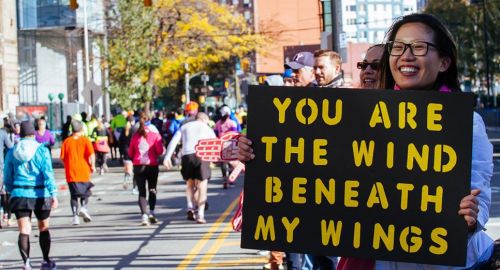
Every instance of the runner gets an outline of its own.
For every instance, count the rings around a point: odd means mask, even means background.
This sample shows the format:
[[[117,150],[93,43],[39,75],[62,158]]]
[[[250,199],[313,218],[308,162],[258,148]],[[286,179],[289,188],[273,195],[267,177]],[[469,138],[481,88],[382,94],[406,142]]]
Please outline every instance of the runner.
[[[61,149],[61,157],[60,157],[64,164],[66,177],[71,196],[71,208],[73,216],[72,225],[79,225],[80,221],[79,217],[83,218],[84,222],[89,223],[92,219],[87,208],[89,198],[91,194],[91,189],[93,185],[91,181],[91,173],[95,172],[95,156],[92,144],[88,138],[83,135],[83,123],[77,120],[73,120],[71,124],[73,134],[63,142]]]
[[[211,176],[210,162],[201,161],[195,154],[195,146],[199,140],[204,139],[216,138],[214,131],[208,125],[208,117],[205,113],[199,112],[196,116],[195,120],[182,125],[180,129],[174,136],[167,147],[167,151],[163,163],[169,171],[172,167],[171,157],[178,142],[182,139],[182,165],[181,173],[186,183],[187,219],[195,221],[200,224],[207,223],[204,214],[207,197],[207,184],[208,180]]]
[[[155,213],[158,175],[159,171],[158,164],[158,160],[165,150],[161,136],[156,130],[155,126],[150,123],[147,115],[143,112],[141,115],[138,129],[132,136],[128,152],[133,164],[134,179],[138,187],[139,191],[138,201],[141,213],[141,224],[145,226],[158,223]],[[146,197],[146,184],[149,191],[149,201]],[[147,209],[147,205],[149,202],[149,212]]]
[[[51,157],[48,149],[35,140],[35,131],[33,123],[29,121],[25,121],[21,123],[20,135],[22,139],[6,156],[4,172],[6,190],[11,194],[10,205],[12,210],[16,216],[19,230],[18,245],[23,261],[23,269],[32,269],[30,258],[30,247],[31,219],[33,211],[38,221],[39,235],[39,241],[43,256],[43,262],[40,269],[56,269],[56,265],[54,261],[50,259],[49,255],[51,244],[51,238],[49,230],[49,220],[51,209],[58,207],[57,192],[57,188],[55,183]]]

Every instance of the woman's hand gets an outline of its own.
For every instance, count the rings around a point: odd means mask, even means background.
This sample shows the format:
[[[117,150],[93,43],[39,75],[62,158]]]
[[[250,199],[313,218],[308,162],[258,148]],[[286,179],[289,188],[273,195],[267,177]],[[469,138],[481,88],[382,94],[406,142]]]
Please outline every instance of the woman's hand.
[[[58,199],[55,197],[53,197],[51,203],[51,207],[52,209],[56,209],[58,206]]]
[[[251,147],[252,143],[246,136],[242,135],[238,138],[238,159],[242,162],[248,161],[254,158],[255,156],[253,153],[253,148]]]
[[[170,158],[164,158],[163,164],[166,168],[167,170],[171,170],[173,166],[172,167],[172,162]]]
[[[471,191],[470,195],[468,195],[461,200],[460,205],[460,209],[458,212],[459,215],[463,215],[469,229],[469,232],[475,231],[477,224],[477,217],[479,212],[478,201],[476,198],[480,193],[481,192],[479,189],[475,189]]]

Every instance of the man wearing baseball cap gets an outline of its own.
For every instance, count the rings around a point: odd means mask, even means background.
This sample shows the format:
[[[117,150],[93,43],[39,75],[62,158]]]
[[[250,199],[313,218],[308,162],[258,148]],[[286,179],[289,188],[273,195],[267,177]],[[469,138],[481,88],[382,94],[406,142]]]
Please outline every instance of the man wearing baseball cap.
[[[294,86],[301,87],[314,86],[315,82],[314,68],[314,60],[315,62],[314,54],[310,52],[299,52],[293,57],[292,61],[288,62],[284,65],[285,69],[292,69],[293,73],[293,78]]]

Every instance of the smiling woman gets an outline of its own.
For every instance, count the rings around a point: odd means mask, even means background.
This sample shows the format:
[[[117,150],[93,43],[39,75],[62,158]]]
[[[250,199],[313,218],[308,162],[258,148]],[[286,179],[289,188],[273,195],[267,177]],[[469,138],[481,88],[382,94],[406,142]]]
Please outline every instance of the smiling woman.
[[[460,92],[457,69],[457,47],[451,34],[445,26],[436,17],[426,14],[410,14],[401,18],[395,22],[389,30],[386,37],[386,48],[382,57],[381,82],[381,88],[400,90],[415,90],[449,92]],[[463,198],[460,202],[456,202],[459,215],[463,216],[469,229],[466,264],[465,268],[475,269],[486,263],[492,253],[493,247],[492,240],[483,232],[484,226],[488,220],[491,201],[491,192],[490,183],[493,165],[492,160],[492,146],[487,137],[484,124],[480,116],[474,112],[473,124],[472,160],[471,181],[471,194]],[[455,269],[447,266],[427,265],[419,265],[397,262],[378,261],[374,269]]]

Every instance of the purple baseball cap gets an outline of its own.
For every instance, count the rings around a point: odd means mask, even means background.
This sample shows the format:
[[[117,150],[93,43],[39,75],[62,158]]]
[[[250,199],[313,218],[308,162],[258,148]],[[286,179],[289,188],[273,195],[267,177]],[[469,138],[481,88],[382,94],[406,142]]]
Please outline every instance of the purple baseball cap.
[[[310,52],[299,52],[293,57],[292,61],[288,62],[283,66],[287,69],[291,69],[296,70],[304,67],[305,66],[313,67],[314,65],[314,54]]]

